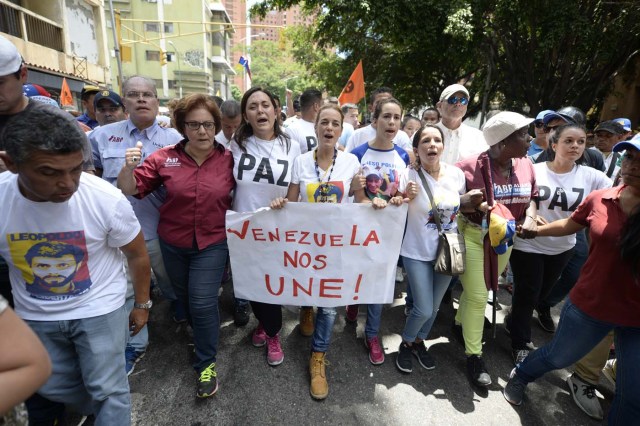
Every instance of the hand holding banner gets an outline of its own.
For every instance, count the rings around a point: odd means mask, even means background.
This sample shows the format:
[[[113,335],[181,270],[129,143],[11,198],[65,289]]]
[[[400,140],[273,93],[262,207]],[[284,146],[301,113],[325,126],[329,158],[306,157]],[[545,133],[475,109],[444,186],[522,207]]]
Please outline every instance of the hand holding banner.
[[[226,222],[228,243],[234,280],[234,291],[237,298],[282,305],[334,307],[354,304],[391,303],[395,282],[395,268],[402,240],[408,205],[392,206],[376,211],[369,204],[338,204],[288,203],[282,210],[263,209],[253,213],[227,212]]]

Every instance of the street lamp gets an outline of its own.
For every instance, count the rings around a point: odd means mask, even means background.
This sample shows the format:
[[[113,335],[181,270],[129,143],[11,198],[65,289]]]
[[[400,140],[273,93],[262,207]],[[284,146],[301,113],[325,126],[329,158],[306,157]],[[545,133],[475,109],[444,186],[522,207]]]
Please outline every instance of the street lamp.
[[[182,79],[180,65],[179,54],[177,48],[174,43],[170,40],[166,41],[174,48],[175,56],[176,54],[178,73],[178,82],[179,94],[179,98],[183,98]]]

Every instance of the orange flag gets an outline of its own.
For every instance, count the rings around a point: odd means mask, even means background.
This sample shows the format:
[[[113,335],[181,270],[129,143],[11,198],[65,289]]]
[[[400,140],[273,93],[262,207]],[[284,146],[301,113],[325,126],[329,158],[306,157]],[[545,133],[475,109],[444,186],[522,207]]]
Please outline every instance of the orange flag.
[[[361,59],[353,72],[349,80],[338,98],[341,105],[348,103],[352,103],[357,104],[361,99],[365,97],[364,78]]]
[[[74,105],[72,95],[69,87],[67,81],[66,83],[66,78],[63,78],[63,79],[60,96],[60,102],[61,106],[72,106]]]

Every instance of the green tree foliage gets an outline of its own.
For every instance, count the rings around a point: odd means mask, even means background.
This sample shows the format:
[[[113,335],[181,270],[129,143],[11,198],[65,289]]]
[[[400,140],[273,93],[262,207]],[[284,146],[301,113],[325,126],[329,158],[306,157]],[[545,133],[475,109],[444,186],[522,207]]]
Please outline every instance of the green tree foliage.
[[[253,13],[262,14],[274,8],[285,9],[300,3],[307,12],[317,13],[317,25],[295,40],[307,40],[306,50],[311,50],[309,41],[319,48],[334,47],[341,57],[332,62],[326,58],[317,66],[313,65],[314,52],[302,52],[304,44],[294,47],[295,54],[326,83],[327,87],[338,92],[359,60],[363,59],[367,92],[381,85],[393,86],[399,100],[407,107],[434,104],[444,86],[459,81],[468,82],[475,97],[499,102],[501,108],[529,111],[531,115],[543,109],[572,104],[587,111],[600,106],[614,78],[640,49],[640,7],[632,1],[572,0],[398,0],[392,2],[385,0],[266,0],[253,7]],[[471,112],[480,108],[480,101],[470,105]]]

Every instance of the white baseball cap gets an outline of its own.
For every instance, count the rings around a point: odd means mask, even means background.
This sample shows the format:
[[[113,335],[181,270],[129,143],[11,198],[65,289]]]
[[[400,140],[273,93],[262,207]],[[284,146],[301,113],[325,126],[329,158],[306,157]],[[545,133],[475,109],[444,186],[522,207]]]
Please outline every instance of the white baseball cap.
[[[444,89],[440,96],[440,101],[447,99],[453,95],[458,92],[462,92],[463,93],[468,97],[470,96],[468,91],[465,86],[464,86],[460,84],[452,84]]]
[[[21,66],[22,62],[22,58],[20,54],[14,44],[4,37],[0,35],[0,76],[4,76],[12,74],[19,70]]]
[[[505,111],[497,114],[489,119],[484,125],[482,131],[486,142],[489,146],[493,146],[506,138],[518,130],[527,126],[535,120],[532,118],[528,118],[520,114],[513,112]]]

